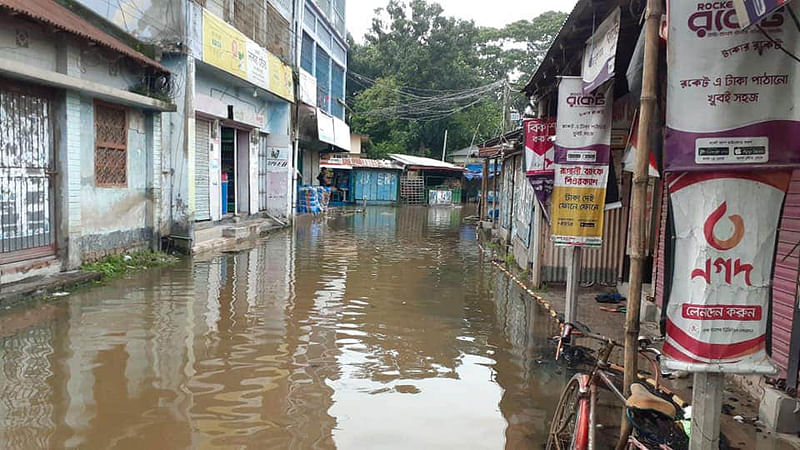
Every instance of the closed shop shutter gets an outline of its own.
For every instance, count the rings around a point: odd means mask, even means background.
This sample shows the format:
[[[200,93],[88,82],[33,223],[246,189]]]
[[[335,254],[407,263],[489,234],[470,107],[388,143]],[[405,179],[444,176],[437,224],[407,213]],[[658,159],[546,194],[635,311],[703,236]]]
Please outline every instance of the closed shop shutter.
[[[779,367],[781,372],[781,377],[785,375],[790,382],[797,379],[797,354],[800,350],[797,342],[792,346],[792,339],[800,341],[800,331],[794,330],[793,336],[793,322],[800,319],[797,315],[797,307],[796,302],[798,285],[798,268],[800,264],[800,200],[800,171],[795,169],[786,199],[778,236],[778,244],[773,283],[772,344],[772,358]],[[786,373],[790,370],[794,371],[794,375]]]
[[[205,221],[211,219],[210,208],[210,188],[209,165],[210,143],[210,134],[211,122],[204,120],[196,119],[195,184],[195,197],[196,221]]]

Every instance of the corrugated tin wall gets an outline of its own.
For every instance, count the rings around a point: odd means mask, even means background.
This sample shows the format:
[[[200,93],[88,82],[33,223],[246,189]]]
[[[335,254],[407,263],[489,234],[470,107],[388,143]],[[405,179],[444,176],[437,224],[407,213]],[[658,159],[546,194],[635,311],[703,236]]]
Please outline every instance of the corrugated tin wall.
[[[605,212],[604,222],[603,245],[600,249],[586,249],[583,253],[581,275],[579,281],[584,284],[593,283],[611,285],[615,285],[621,272],[626,239],[628,208],[624,207]],[[542,266],[542,278],[544,282],[566,282],[567,255],[565,249],[554,246],[551,240],[546,238]],[[550,235],[549,226],[545,224],[543,232],[546,237]]]
[[[781,370],[782,376],[786,374],[789,364],[793,322],[796,319],[800,320],[797,314],[797,298],[798,268],[800,264],[800,205],[800,171],[795,169],[786,199],[778,236],[778,243],[773,286],[772,341],[772,357]],[[800,339],[800,335],[795,335],[793,339]]]

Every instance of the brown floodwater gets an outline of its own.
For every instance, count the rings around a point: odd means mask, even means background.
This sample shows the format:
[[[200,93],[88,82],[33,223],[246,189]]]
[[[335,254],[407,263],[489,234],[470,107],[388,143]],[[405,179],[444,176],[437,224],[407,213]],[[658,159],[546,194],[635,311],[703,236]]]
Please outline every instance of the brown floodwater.
[[[65,298],[0,312],[0,448],[26,448],[542,448],[546,427],[566,377],[552,365],[554,322],[483,258],[475,242],[475,227],[463,221],[470,209],[369,207],[366,212],[321,219],[302,218],[294,228],[265,238],[250,249],[189,260],[172,267],[141,272],[107,284],[80,290]]]

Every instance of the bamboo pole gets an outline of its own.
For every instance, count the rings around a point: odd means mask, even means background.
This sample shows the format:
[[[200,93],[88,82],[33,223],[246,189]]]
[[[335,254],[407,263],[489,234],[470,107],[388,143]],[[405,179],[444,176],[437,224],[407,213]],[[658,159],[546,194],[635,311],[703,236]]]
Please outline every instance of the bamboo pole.
[[[482,173],[481,190],[481,199],[479,212],[480,222],[487,220],[487,212],[488,210],[487,205],[489,182],[488,180],[489,176],[489,159],[485,158],[483,161]]]
[[[626,397],[630,395],[630,386],[637,379],[638,367],[638,340],[640,329],[640,317],[643,271],[645,256],[645,236],[649,154],[652,147],[652,137],[650,133],[655,115],[657,95],[659,44],[659,28],[663,11],[663,0],[648,0],[646,20],[644,29],[645,39],[642,91],[636,153],[636,163],[633,181],[630,246],[631,252],[630,278],[625,327],[624,370],[624,393]],[[630,433],[630,427],[623,414],[621,436],[617,449],[625,448],[627,437]]]

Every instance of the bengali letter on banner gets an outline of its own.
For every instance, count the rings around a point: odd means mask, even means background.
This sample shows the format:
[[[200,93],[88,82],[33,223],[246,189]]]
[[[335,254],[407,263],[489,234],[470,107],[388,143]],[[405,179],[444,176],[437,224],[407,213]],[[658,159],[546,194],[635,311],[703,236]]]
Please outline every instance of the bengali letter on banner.
[[[672,276],[672,286],[667,307],[667,336],[663,349],[665,367],[693,372],[774,373],[766,353],[766,337],[772,272],[778,223],[791,172],[785,171],[741,172],[737,170],[670,174],[667,180],[675,227],[675,265]]]
[[[787,4],[791,0],[733,0],[737,12],[738,22],[744,29],[759,22],[768,15]]]
[[[545,119],[525,119],[523,126],[525,137],[526,175],[533,188],[538,200],[541,205],[545,205],[553,190],[554,176],[553,166],[554,162],[554,143],[556,131],[556,118],[547,118]]]
[[[732,2],[711,2],[692,0],[673,1],[669,2],[667,117],[665,141],[665,170],[682,171],[759,168],[764,170],[800,165],[800,108],[795,108],[795,100],[800,97],[799,64],[784,53],[780,46],[795,54],[800,54],[800,33],[785,10],[768,16],[759,24],[772,39],[768,38],[756,28],[741,30]]]
[[[605,195],[609,171],[613,84],[609,84],[592,94],[584,95],[581,77],[562,77],[559,87],[554,170],[555,174],[551,213],[551,238],[557,246],[600,246],[602,242]]]

